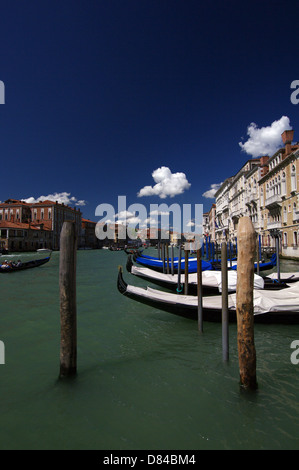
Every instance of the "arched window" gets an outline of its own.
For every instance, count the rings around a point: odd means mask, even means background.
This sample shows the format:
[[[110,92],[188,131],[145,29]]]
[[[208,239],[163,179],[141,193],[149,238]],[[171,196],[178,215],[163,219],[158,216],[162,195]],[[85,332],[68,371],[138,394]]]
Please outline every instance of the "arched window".
[[[286,247],[288,243],[288,239],[287,234],[285,231],[283,234],[283,245]]]
[[[291,191],[296,191],[297,184],[296,183],[296,169],[295,165],[292,165],[291,170]]]
[[[281,194],[283,196],[287,195],[286,194],[286,176],[284,171],[282,174]]]

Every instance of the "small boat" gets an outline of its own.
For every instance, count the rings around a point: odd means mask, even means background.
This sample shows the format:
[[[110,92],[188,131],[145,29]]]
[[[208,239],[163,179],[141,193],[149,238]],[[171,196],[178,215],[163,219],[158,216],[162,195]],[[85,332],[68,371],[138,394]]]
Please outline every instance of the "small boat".
[[[140,277],[148,281],[160,286],[179,293],[184,292],[185,279],[185,275],[181,273],[180,282],[179,279],[178,274],[171,274],[163,273],[144,267],[135,266],[132,261],[131,256],[129,256],[127,260],[126,267],[127,271],[133,275]],[[222,275],[221,271],[210,270],[202,271],[202,279],[203,295],[216,295],[222,292]],[[254,274],[254,289],[278,290],[288,287],[287,281],[275,279],[264,277]],[[228,270],[227,274],[228,282],[228,292],[232,293],[236,291],[237,279],[237,271],[233,270]],[[188,294],[193,295],[197,295],[197,273],[190,273],[188,277]],[[291,279],[289,276],[287,279]]]
[[[52,250],[47,248],[41,248],[36,250],[38,251],[36,252],[43,253],[52,253]]]
[[[36,260],[31,260],[31,261],[12,264],[8,266],[6,265],[0,265],[0,273],[9,273],[22,270],[38,267],[50,261],[51,256],[45,258]]]
[[[299,324],[299,281],[288,288],[288,293],[287,297],[284,290],[271,291],[261,290],[254,290],[254,321],[264,323],[274,323]],[[124,281],[121,267],[118,272],[117,287],[119,292],[123,295],[136,301],[170,313],[192,319],[198,319],[198,300],[197,296],[175,294],[153,289],[149,287],[145,288],[129,285]],[[220,322],[222,314],[222,295],[202,297],[203,316],[203,320]],[[228,309],[230,321],[236,321],[236,293],[228,294]]]
[[[270,270],[276,266],[277,262],[277,257],[276,253],[274,253],[271,258],[270,261],[266,262],[260,262],[259,265],[259,269],[260,273],[262,271]],[[237,270],[237,263],[233,265],[231,269],[236,270]],[[257,263],[254,264],[255,271],[257,271]]]
[[[141,256],[134,255],[134,261],[142,265],[158,271],[163,272],[163,262],[161,259],[157,258]],[[261,261],[259,264],[259,272],[270,270],[276,266],[277,260],[276,254],[273,254],[269,262],[262,263]],[[221,270],[221,260],[219,261],[211,262],[202,260],[202,271],[211,270]],[[197,273],[197,258],[191,257],[188,260],[188,269],[189,273]],[[228,270],[237,270],[237,261],[232,261],[232,263],[228,262]],[[178,258],[174,258],[173,262],[174,268],[174,272],[177,272],[179,262]],[[183,257],[181,260],[181,271],[184,272],[185,264],[185,260]],[[170,258],[169,263],[169,269],[171,269],[172,260]],[[257,263],[254,263],[254,269],[257,273]],[[166,270],[167,262],[165,259],[164,265]]]
[[[138,256],[142,256],[142,251],[144,250],[137,248],[124,248],[125,253],[128,255],[132,255],[136,254]]]
[[[163,261],[157,258],[154,258],[134,255],[133,259],[137,263],[150,268],[159,272],[163,272]],[[188,258],[188,269],[189,273],[197,272],[197,258]],[[212,270],[213,268],[212,264],[208,262],[202,260],[202,271],[208,270]],[[173,263],[174,272],[178,272],[179,262],[178,258],[174,258]],[[185,268],[185,260],[183,257],[181,260],[181,271],[184,272]],[[171,271],[172,261],[170,258],[169,263],[169,268]],[[167,262],[165,259],[164,266],[167,270]]]
[[[284,282],[291,283],[298,282],[299,280],[299,272],[289,272],[285,273],[283,272],[278,275],[278,273],[277,272],[273,272],[275,273],[268,274],[266,278],[264,279],[270,279],[274,282],[279,282],[279,279]]]

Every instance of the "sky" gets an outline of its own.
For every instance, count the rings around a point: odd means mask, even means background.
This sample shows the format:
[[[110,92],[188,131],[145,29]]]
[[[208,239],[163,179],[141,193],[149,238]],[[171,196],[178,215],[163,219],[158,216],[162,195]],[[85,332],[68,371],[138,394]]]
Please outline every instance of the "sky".
[[[292,83],[299,79],[299,34],[297,24],[299,6],[297,1],[171,0],[53,0],[1,1],[0,34],[0,79],[5,87],[5,104],[0,104],[0,142],[1,170],[0,201],[12,198],[33,201],[52,198],[81,209],[83,216],[97,222],[96,207],[102,204],[111,204],[118,213],[118,196],[126,196],[127,206],[138,203],[150,208],[152,204],[203,204],[203,211],[209,211],[216,190],[225,179],[235,174],[249,158],[273,152],[282,145],[280,135],[286,127],[294,129],[294,140],[299,141],[299,105],[291,101]]]

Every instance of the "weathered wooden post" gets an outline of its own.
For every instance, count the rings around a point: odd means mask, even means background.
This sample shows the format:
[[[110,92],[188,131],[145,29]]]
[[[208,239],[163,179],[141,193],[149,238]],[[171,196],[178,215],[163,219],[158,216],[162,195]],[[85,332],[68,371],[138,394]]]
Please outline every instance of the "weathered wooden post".
[[[158,248],[157,246],[158,252],[158,259],[160,260],[161,259],[160,246],[160,242],[158,242]]]
[[[199,248],[197,251],[197,286],[198,306],[198,328],[199,332],[203,333],[203,319],[202,298],[202,268],[201,255],[201,251]]]
[[[182,290],[181,281],[181,259],[182,247],[180,243],[179,248],[178,266],[178,278],[177,291],[179,294]]]
[[[165,243],[162,243],[162,258],[163,270],[164,275],[165,273]]]
[[[260,255],[259,244],[256,244],[256,250],[257,266],[257,275],[260,275]]]
[[[60,313],[61,331],[60,354],[60,377],[74,376],[77,371],[77,335],[76,302],[76,251],[77,247],[76,230],[75,225],[73,221],[64,221],[60,237],[60,254],[59,277],[60,299]]]
[[[169,246],[170,245],[166,244],[166,252],[167,268],[167,274],[169,274]]]
[[[171,248],[171,273],[173,277],[174,275],[174,247],[172,243]]]
[[[281,275],[280,274],[280,260],[279,256],[280,248],[280,241],[279,230],[275,237],[276,245],[276,254],[277,272],[277,281],[280,282]]]
[[[224,361],[228,361],[229,357],[229,328],[228,307],[228,277],[227,270],[228,272],[227,259],[227,245],[224,241],[221,246],[221,273],[222,295],[222,355]]]
[[[237,310],[237,328],[240,380],[241,386],[247,389],[257,389],[256,374],[256,354],[254,342],[254,317],[253,296],[254,274],[254,258],[256,250],[256,234],[250,217],[240,217],[238,225],[238,250],[237,273],[236,312]]]
[[[188,295],[188,257],[189,251],[187,250],[185,250],[185,264],[184,275],[185,281],[184,294],[187,295]]]

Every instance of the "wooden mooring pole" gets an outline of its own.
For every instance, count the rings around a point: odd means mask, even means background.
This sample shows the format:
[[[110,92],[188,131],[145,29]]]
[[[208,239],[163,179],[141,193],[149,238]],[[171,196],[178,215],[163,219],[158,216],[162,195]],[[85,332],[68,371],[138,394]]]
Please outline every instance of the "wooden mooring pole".
[[[178,277],[177,292],[180,293],[181,293],[182,289],[181,282],[181,261],[182,247],[180,243],[179,247],[179,251],[178,266]]]
[[[77,242],[75,225],[73,221],[64,221],[60,237],[60,254],[59,277],[60,299],[60,314],[61,330],[60,353],[60,378],[76,375],[77,369],[77,335],[76,302],[76,246]]]
[[[184,288],[184,294],[187,295],[188,295],[188,267],[189,269],[188,262],[188,257],[189,251],[185,249],[185,262],[184,277],[185,281]]]
[[[171,273],[173,277],[174,275],[174,247],[172,243],[171,248]]]
[[[197,286],[198,306],[198,329],[201,334],[203,331],[203,319],[202,298],[202,270],[201,253],[201,249],[197,249]]]
[[[229,324],[228,303],[228,272],[227,274],[228,269],[227,262],[228,264],[227,255],[227,245],[224,241],[221,246],[221,272],[222,294],[222,356],[224,361],[229,361]]]
[[[254,259],[256,251],[256,236],[252,222],[249,217],[240,217],[238,225],[238,249],[237,272],[236,310],[237,312],[237,331],[239,360],[240,378],[240,385],[246,389],[257,389],[256,372],[256,353],[254,341],[254,319],[253,296],[254,274]]]

